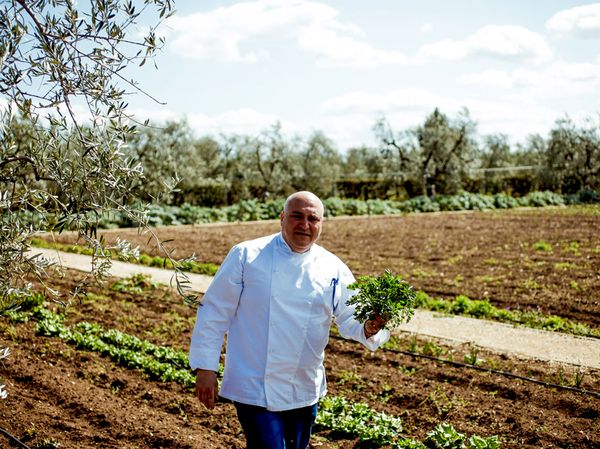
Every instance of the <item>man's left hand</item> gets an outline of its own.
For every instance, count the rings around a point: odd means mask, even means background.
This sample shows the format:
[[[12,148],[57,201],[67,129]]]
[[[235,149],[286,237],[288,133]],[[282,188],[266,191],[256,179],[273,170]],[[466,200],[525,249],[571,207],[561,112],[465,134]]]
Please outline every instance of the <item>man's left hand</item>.
[[[378,333],[386,324],[388,322],[379,315],[377,314],[368,320],[364,324],[364,332],[367,339]]]

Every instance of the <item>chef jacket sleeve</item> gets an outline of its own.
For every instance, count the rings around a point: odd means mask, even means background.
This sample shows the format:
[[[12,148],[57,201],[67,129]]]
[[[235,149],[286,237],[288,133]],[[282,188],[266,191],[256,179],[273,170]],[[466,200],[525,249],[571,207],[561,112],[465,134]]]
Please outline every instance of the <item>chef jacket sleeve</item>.
[[[190,366],[193,370],[202,369],[218,371],[219,360],[225,334],[228,330],[237,308],[243,288],[243,249],[236,245],[232,248],[220,267],[205,294],[197,310],[196,320],[192,335],[189,353]]]

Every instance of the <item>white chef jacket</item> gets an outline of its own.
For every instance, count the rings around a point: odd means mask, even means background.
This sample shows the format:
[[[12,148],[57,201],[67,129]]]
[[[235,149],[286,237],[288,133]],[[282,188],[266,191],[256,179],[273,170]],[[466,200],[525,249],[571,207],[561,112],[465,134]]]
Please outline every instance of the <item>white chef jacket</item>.
[[[389,331],[383,330],[366,340],[363,325],[354,319],[354,307],[345,304],[353,292],[346,287],[355,280],[347,266],[335,255],[314,243],[306,253],[293,252],[280,233],[241,243],[232,248],[211,283],[198,309],[190,347],[190,367],[217,371],[224,336],[227,332],[225,367],[219,395],[237,402],[264,407],[275,412],[314,405],[326,392],[326,382],[323,361],[331,324],[334,317],[341,336],[359,341],[372,351],[389,339]]]

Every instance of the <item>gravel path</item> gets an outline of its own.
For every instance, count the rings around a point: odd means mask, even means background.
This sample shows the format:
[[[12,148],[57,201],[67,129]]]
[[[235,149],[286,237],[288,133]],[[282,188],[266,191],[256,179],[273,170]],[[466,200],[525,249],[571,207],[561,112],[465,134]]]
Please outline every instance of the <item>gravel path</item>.
[[[509,353],[520,357],[551,361],[585,367],[600,369],[600,339],[580,337],[560,333],[537,330],[488,321],[451,315],[443,315],[426,311],[418,310],[410,322],[399,327],[398,331],[418,334],[444,340],[451,343],[460,344],[468,343],[503,353]],[[126,277],[139,273],[150,275],[155,281],[170,285],[173,279],[173,271],[115,261],[110,272],[113,276]],[[49,249],[33,248],[31,254],[40,254],[47,259],[55,261],[65,267],[90,272],[91,265],[89,256],[61,252]],[[205,292],[212,279],[210,276],[188,274],[192,290],[202,293]]]

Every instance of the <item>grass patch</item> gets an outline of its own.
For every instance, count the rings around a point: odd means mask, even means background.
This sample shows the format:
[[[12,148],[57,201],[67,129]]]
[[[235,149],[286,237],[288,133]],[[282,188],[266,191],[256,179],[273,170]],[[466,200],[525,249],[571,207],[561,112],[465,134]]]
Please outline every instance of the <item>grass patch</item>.
[[[522,282],[521,287],[527,290],[538,290],[542,288],[541,284],[540,284],[536,281],[530,278]]]
[[[571,263],[565,262],[559,262],[561,263],[556,263],[554,264],[554,268],[557,270],[570,270],[576,269],[580,268],[576,265]]]
[[[576,335],[600,338],[600,329],[592,328],[582,323],[576,322],[554,315],[547,315],[537,311],[528,311],[501,309],[494,306],[487,299],[479,300],[474,300],[460,294],[451,300],[431,297],[423,292],[417,292],[416,307],[432,311],[466,316],[503,322],[539,329],[569,333]]]
[[[552,252],[553,248],[551,244],[544,241],[544,240],[540,240],[532,244],[532,248],[536,251],[547,252]]]
[[[43,239],[38,238],[34,238],[30,240],[31,247],[54,249],[60,251],[91,256],[93,255],[93,249],[85,246],[79,245],[66,244],[55,242],[49,242]],[[182,271],[198,274],[202,274],[211,276],[215,275],[220,265],[212,263],[201,263],[193,261],[185,260],[175,262]],[[126,261],[146,266],[170,269],[174,269],[174,265],[172,261],[167,258],[145,254],[141,253],[138,259],[132,258]],[[115,260],[119,259],[117,255],[111,253],[111,259]]]
[[[563,251],[567,252],[572,253],[577,256],[581,255],[580,254],[580,243],[576,241],[572,241],[563,246]]]
[[[490,283],[499,284],[505,276],[498,276],[484,275],[482,276],[476,276],[476,278],[475,278],[477,282],[486,283]]]

